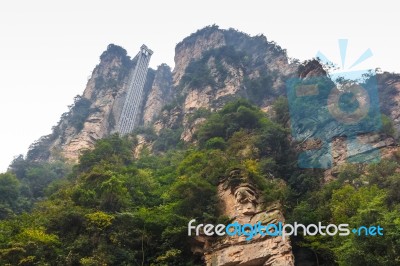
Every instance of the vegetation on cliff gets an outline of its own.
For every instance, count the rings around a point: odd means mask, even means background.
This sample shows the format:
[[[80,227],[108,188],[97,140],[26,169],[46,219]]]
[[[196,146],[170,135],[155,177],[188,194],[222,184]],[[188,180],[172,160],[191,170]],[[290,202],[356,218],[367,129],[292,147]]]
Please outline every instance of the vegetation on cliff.
[[[287,65],[269,68],[268,64],[279,56],[287,60],[286,51],[262,36],[251,37],[232,29],[220,30],[214,25],[196,32],[177,45],[177,49],[194,44],[199,36],[208,36],[217,31],[224,35],[225,46],[205,50],[200,58],[188,62],[173,99],[164,106],[158,122],[163,125],[157,132],[153,127],[140,127],[132,135],[124,137],[113,135],[97,141],[94,148],[83,152],[78,164],[72,166],[64,162],[53,144],[56,140],[63,144],[66,130],[80,132],[89,116],[100,110],[91,107],[95,99],[77,97],[51,134],[40,139],[31,146],[26,159],[19,157],[13,161],[8,172],[0,175],[0,265],[203,265],[201,256],[192,252],[195,240],[187,235],[187,223],[192,219],[206,223],[226,222],[226,217],[218,210],[217,185],[233,171],[237,169],[258,189],[265,205],[279,201],[288,222],[334,224],[349,223],[350,227],[378,225],[384,228],[384,236],[370,237],[351,235],[346,237],[318,236],[292,236],[291,241],[297,261],[306,265],[400,265],[400,197],[399,152],[394,152],[379,163],[342,165],[334,180],[327,182],[321,169],[298,169],[296,149],[289,135],[289,121],[288,100],[282,94],[284,78],[293,72],[283,70]],[[120,46],[110,45],[100,58],[102,62],[117,62],[106,74],[94,77],[95,94],[110,89],[115,91],[122,83],[135,63]],[[238,92],[220,98],[218,105],[210,95],[210,106],[198,108],[191,107],[184,114],[186,93],[195,90],[200,91],[209,85],[213,94],[226,85],[226,81],[234,75]],[[381,136],[395,137],[396,133],[390,117],[396,89],[393,85],[379,94],[388,104],[383,108]],[[315,59],[310,64],[300,65],[298,74],[303,77],[320,65]],[[193,142],[187,144],[181,139],[188,125],[193,125],[200,121],[193,129]],[[151,144],[145,147],[136,159],[133,151],[138,144],[138,134]],[[155,71],[149,70],[144,93],[148,95],[155,76]],[[111,129],[116,122],[112,112],[105,120]],[[256,105],[273,108],[269,116]],[[386,74],[377,77],[384,80],[394,78]],[[230,100],[241,96],[248,99]],[[172,124],[170,117],[179,118]],[[243,182],[239,177],[231,182]],[[325,85],[332,83],[327,77]],[[101,63],[96,69],[104,67]]]
[[[199,132],[198,136],[200,147],[192,146],[179,149],[171,149],[171,139],[164,136],[172,133],[165,132],[160,135],[158,149],[164,150],[164,155],[152,155],[144,151],[140,159],[133,159],[132,152],[134,142],[131,137],[120,138],[117,134],[98,141],[94,150],[83,152],[78,165],[74,166],[72,173],[60,179],[54,175],[52,183],[40,188],[30,188],[37,197],[33,209],[27,213],[11,203],[25,198],[16,193],[33,170],[49,177],[53,170],[45,171],[46,166],[25,166],[23,160],[14,162],[10,172],[2,176],[1,189],[8,189],[10,193],[3,193],[2,204],[8,206],[8,211],[0,225],[0,264],[29,264],[109,265],[201,265],[201,259],[193,255],[190,249],[192,239],[187,236],[187,222],[194,218],[200,221],[214,223],[223,218],[217,209],[216,184],[233,168],[241,168],[261,189],[275,193],[270,199],[284,198],[285,186],[277,179],[268,177],[272,171],[278,175],[280,169],[273,170],[263,167],[266,163],[273,165],[281,159],[281,145],[287,145],[285,129],[267,118],[259,109],[245,101],[238,101],[228,104],[219,112],[211,116]],[[223,145],[217,145],[218,137]]]
[[[385,228],[385,236],[380,238],[358,236],[340,237],[299,237],[291,239],[296,248],[306,248],[315,252],[321,265],[332,265],[338,263],[342,265],[395,265],[399,262],[400,210],[398,157],[367,166],[355,165],[344,165],[337,180],[325,185],[321,185],[322,171],[296,169],[294,153],[287,139],[287,109],[285,100],[280,98],[274,106],[276,113],[274,121],[266,117],[260,109],[243,100],[228,103],[222,110],[209,116],[206,122],[197,132],[198,146],[173,148],[169,138],[158,138],[163,154],[153,155],[145,150],[139,159],[133,159],[132,152],[134,142],[132,136],[121,138],[117,134],[98,141],[94,150],[84,152],[70,174],[67,167],[61,163],[43,164],[26,163],[22,158],[14,161],[8,173],[0,175],[0,199],[2,220],[0,224],[0,264],[7,265],[202,265],[201,258],[192,254],[190,249],[193,240],[187,236],[187,223],[191,219],[209,223],[215,223],[224,219],[217,207],[216,184],[233,169],[241,169],[245,174],[262,192],[266,203],[280,200],[286,208],[290,220],[305,224],[320,221],[324,223],[344,223],[369,225],[378,224]]]

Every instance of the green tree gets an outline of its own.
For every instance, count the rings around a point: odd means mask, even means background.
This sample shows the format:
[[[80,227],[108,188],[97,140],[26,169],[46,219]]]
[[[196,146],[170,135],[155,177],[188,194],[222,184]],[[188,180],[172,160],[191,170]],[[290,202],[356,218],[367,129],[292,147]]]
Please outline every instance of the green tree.
[[[20,187],[20,183],[17,178],[13,174],[9,173],[0,174],[0,219],[3,219],[9,216],[13,213],[19,210],[19,205]]]
[[[381,116],[382,127],[381,125],[381,133],[384,133],[385,135],[394,137],[395,135],[395,130],[391,118],[383,114]]]

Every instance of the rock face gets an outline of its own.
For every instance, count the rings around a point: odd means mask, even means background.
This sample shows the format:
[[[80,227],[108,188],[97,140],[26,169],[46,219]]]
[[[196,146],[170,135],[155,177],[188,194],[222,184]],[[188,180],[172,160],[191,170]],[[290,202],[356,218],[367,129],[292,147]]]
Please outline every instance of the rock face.
[[[165,129],[180,129],[181,139],[187,142],[193,141],[193,135],[197,128],[205,121],[204,114],[218,110],[228,101],[240,97],[247,98],[267,112],[271,109],[271,105],[278,96],[285,94],[285,81],[291,77],[309,78],[315,76],[327,75],[317,60],[311,60],[305,65],[290,63],[285,51],[273,42],[268,41],[263,35],[253,37],[233,29],[223,30],[215,26],[209,26],[194,33],[177,44],[175,51],[175,67],[173,71],[165,64],[160,65],[156,71],[149,68],[142,106],[142,125],[154,128],[157,133]],[[27,157],[31,160],[50,160],[61,156],[72,161],[76,161],[81,151],[92,147],[95,141],[112,133],[120,115],[127,88],[126,83],[130,72],[136,64],[135,58],[131,60],[123,48],[114,45],[110,45],[100,58],[100,62],[93,71],[82,96],[77,97],[70,111],[64,114],[51,135],[43,137],[31,146]],[[396,131],[400,131],[400,75],[384,73],[377,75],[381,105],[381,111],[393,120]]]
[[[104,53],[100,56],[100,62],[93,71],[82,96],[76,96],[74,105],[70,106],[70,111],[62,115],[59,123],[53,129],[53,133],[48,136],[42,137],[38,142],[31,146],[27,156],[28,160],[51,160],[57,157],[62,157],[72,161],[76,161],[81,151],[92,147],[95,141],[109,134],[113,129],[122,107],[124,95],[126,94],[126,88],[124,84],[130,70],[135,64],[135,60],[131,60],[126,54],[126,51],[120,47],[111,44]]]
[[[141,122],[145,126],[154,126],[156,132],[166,129],[178,129],[182,131],[181,138],[186,141],[193,141],[193,134],[198,126],[204,121],[204,117],[198,116],[198,110],[214,111],[220,109],[227,101],[241,97],[248,98],[266,110],[276,98],[284,92],[284,80],[289,76],[296,74],[297,64],[289,64],[286,52],[274,43],[268,41],[263,35],[253,37],[232,29],[223,30],[214,25],[198,31],[185,39],[176,46],[175,67],[173,71],[165,64],[160,65],[156,71],[150,69],[148,75],[144,91]],[[83,94],[68,113],[64,114],[52,134],[41,139],[31,147],[28,158],[32,160],[49,160],[60,157],[76,162],[82,150],[92,148],[95,141],[112,133],[120,115],[127,89],[126,83],[130,72],[134,68],[136,61],[128,57],[124,49],[111,44],[101,57],[100,63],[95,68]]]
[[[205,114],[219,110],[227,102],[236,98],[247,98],[268,113],[275,98],[285,94],[285,81],[291,77],[308,78],[327,74],[317,60],[312,60],[307,64],[290,63],[285,50],[261,35],[252,37],[244,33],[232,29],[223,30],[214,25],[200,30],[186,38],[175,47],[175,67],[173,71],[165,64],[160,65],[156,71],[149,68],[142,106],[142,126],[152,127],[157,134],[167,129],[179,132],[181,139],[187,142],[195,142],[193,136],[196,130],[205,120]],[[53,129],[53,133],[40,139],[30,147],[27,159],[34,161],[52,160],[60,157],[75,162],[83,150],[92,148],[95,142],[113,132],[121,112],[127,89],[126,83],[129,75],[136,63],[136,59],[130,59],[123,48],[110,44],[100,58],[100,62],[95,68],[82,96],[77,97],[69,112],[62,115],[60,122]],[[255,237],[251,242],[239,237],[226,237],[217,241],[201,237],[196,241],[202,245],[193,248],[204,255],[206,264],[226,266],[237,265],[294,265],[290,242],[279,237]],[[285,221],[278,205],[266,205],[259,199],[257,189],[246,180],[235,186],[229,185],[229,176],[218,188],[222,211],[232,220],[241,223],[276,223]],[[377,75],[381,105],[381,111],[393,120],[396,133],[400,131],[400,75],[384,73]],[[334,167],[326,172],[327,179],[334,178],[337,166],[343,163],[346,157],[346,149],[343,138],[333,139]],[[385,150],[394,144],[393,138],[378,134],[378,136],[368,135],[360,137],[374,149]],[[146,147],[151,149],[152,145],[143,135],[139,135],[138,144],[133,152],[136,157],[140,155],[141,149]],[[318,147],[318,141],[302,143],[301,149],[309,149]],[[340,131],[340,128],[331,128],[330,131]]]
[[[257,265],[280,266],[289,266],[294,265],[294,258],[291,248],[290,241],[279,236],[275,237],[269,236],[262,236],[258,234],[252,240],[246,240],[246,236],[225,236],[221,239],[215,241],[208,240],[204,250],[206,266],[217,266],[240,265],[244,266]],[[240,169],[233,169],[229,175],[218,187],[218,191],[222,213],[230,219],[231,223],[237,222],[242,225],[248,223],[253,225],[260,221],[262,225],[284,223],[285,220],[282,214],[278,203],[274,204],[265,205],[260,199],[258,190],[249,181],[243,174]],[[238,180],[242,180],[240,184],[234,181]]]
[[[144,125],[150,125],[154,122],[155,118],[159,115],[163,107],[167,104],[171,102],[172,96],[172,75],[170,67],[165,64],[161,64],[158,68],[155,75],[154,81],[148,96],[145,102],[144,110],[143,115],[143,121]]]
[[[30,147],[27,158],[30,160],[52,160],[61,157],[73,162],[77,161],[79,156],[83,150],[92,148],[96,140],[100,139],[112,133],[114,130],[122,109],[127,91],[127,81],[129,74],[136,65],[136,59],[130,59],[124,49],[116,45],[110,44],[105,52],[101,55],[99,64],[95,67],[82,95],[75,98],[75,103],[70,107],[70,111],[62,115],[59,123],[53,129],[53,133],[42,138]],[[147,81],[143,93],[148,94],[154,78],[154,71],[150,70],[147,77]]]
[[[183,119],[182,124],[175,127],[183,127],[182,139],[186,141],[192,141],[193,132],[204,119],[200,117],[190,119],[200,109],[215,111],[221,108],[226,102],[239,97],[247,98],[264,108],[268,108],[276,97],[284,93],[284,80],[288,77],[295,75],[297,70],[297,64],[289,64],[286,52],[274,43],[269,41],[262,35],[253,37],[232,29],[222,30],[215,26],[210,26],[198,31],[177,44],[175,51],[175,67],[173,73],[174,97],[174,104],[180,107]],[[157,120],[158,125],[164,124]]]
[[[207,27],[186,38],[176,46],[175,51],[175,67],[173,77],[175,87],[178,85],[185,72],[186,68],[191,61],[198,59],[202,56],[203,52],[210,49],[214,49],[225,45],[225,38],[223,33],[214,27]]]
[[[122,61],[127,59],[113,54],[107,54],[93,72],[91,79],[89,80],[86,88],[83,94],[83,98],[88,99],[91,103],[89,114],[84,123],[82,129],[74,134],[66,135],[66,138],[55,142],[54,145],[61,145],[62,153],[64,157],[74,161],[77,160],[81,150],[92,148],[95,141],[109,134],[114,129],[115,123],[119,117],[119,111],[122,108],[124,96],[126,95],[126,88],[124,81],[127,76],[127,70],[123,73],[121,73],[123,67],[128,68],[128,65],[124,66]],[[113,86],[105,86],[100,82],[104,82],[105,84],[115,82]],[[67,124],[67,131],[75,129]]]
[[[377,74],[378,92],[379,90],[381,112],[390,117],[394,124],[396,136],[398,136],[398,132],[400,132],[400,74],[395,74],[386,72],[378,75]]]
[[[400,114],[398,106],[400,99],[400,76],[395,74],[384,73],[376,75],[380,102],[380,112],[389,117],[393,121],[394,131],[393,133],[388,132],[387,125],[382,124],[381,128],[375,129],[375,127],[366,133],[363,132],[355,136],[347,136],[347,130],[343,123],[337,123],[336,119],[332,117],[326,117],[316,114],[313,121],[313,127],[307,127],[304,129],[297,129],[298,134],[304,136],[303,140],[298,147],[298,151],[311,151],[313,155],[309,158],[316,160],[326,155],[333,159],[331,168],[325,171],[325,181],[329,181],[337,176],[340,166],[352,160],[356,161],[361,158],[363,162],[376,160],[387,155],[389,151],[393,150],[395,143],[394,137],[398,135]],[[316,60],[312,60],[298,68],[298,76],[304,80],[315,77],[326,77],[327,74]],[[323,150],[323,141],[327,142],[331,145],[329,150]],[[324,139],[313,138],[324,131]],[[366,99],[361,97],[357,100],[361,102]],[[355,123],[355,133],[359,129]],[[305,121],[312,116],[308,116],[303,120]],[[329,103],[325,108],[329,109]],[[331,86],[336,86],[331,82]],[[381,114],[378,113],[379,120]],[[321,149],[322,152],[317,152]]]

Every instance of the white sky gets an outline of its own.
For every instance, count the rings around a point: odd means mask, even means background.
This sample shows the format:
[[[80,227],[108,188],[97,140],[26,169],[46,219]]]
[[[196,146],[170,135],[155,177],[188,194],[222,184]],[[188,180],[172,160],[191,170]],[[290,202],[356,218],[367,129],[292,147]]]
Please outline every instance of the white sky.
[[[265,1],[218,1],[214,0],[192,1],[125,1],[121,0],[105,1],[101,0],[69,1],[40,0],[30,1],[0,1],[0,120],[1,124],[0,147],[0,172],[4,171],[15,155],[26,153],[28,146],[42,135],[48,134],[72,101],[74,96],[83,92],[89,75],[99,61],[99,57],[110,42],[123,46],[132,57],[136,54],[141,44],[145,43],[155,52],[150,63],[153,68],[164,62],[173,67],[174,48],[176,44],[191,33],[207,25],[216,24],[223,28],[235,28],[252,35],[263,33],[269,40],[273,40],[288,50],[289,56],[304,60],[314,57],[319,49],[334,62],[340,62],[337,38],[349,38],[348,57],[349,65],[369,47],[375,55],[362,64],[361,68],[373,68],[380,67],[384,70],[400,72],[399,55],[400,40],[397,36],[398,32],[400,10],[394,1],[385,0],[375,1],[319,1],[315,0],[291,1],[285,0]]]

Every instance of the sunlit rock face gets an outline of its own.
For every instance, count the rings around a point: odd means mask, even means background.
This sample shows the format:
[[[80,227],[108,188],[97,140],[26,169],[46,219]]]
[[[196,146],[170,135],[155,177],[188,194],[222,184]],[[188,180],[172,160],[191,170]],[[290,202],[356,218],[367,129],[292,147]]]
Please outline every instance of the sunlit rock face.
[[[250,240],[246,240],[246,236],[227,236],[211,239],[207,239],[202,236],[204,247],[203,249],[206,265],[211,266],[221,266],[240,265],[247,266],[254,265],[289,266],[294,265],[294,258],[289,240],[281,237],[262,236],[258,234]],[[230,172],[228,177],[219,184],[218,189],[218,193],[221,211],[225,216],[229,217],[230,223],[238,222],[240,224],[255,224],[260,221],[262,225],[274,223],[284,222],[285,220],[280,210],[279,203],[271,204],[267,205],[263,203],[258,190],[241,171],[240,169],[235,169]]]
[[[285,94],[285,82],[289,77],[308,78],[327,74],[315,59],[301,68],[298,63],[290,62],[285,50],[261,35],[253,36],[231,29],[223,31],[214,25],[197,31],[177,44],[175,51],[175,65],[173,70],[164,63],[155,70],[149,69],[143,96],[141,126],[151,127],[157,135],[165,129],[180,130],[180,137],[184,142],[194,143],[196,130],[206,121],[206,117],[196,116],[197,112],[202,109],[212,112],[220,110],[227,102],[239,98],[247,98],[267,113],[271,112],[271,107],[276,98]],[[126,94],[129,74],[135,66],[135,59],[131,59],[123,48],[111,44],[100,58],[99,64],[95,67],[80,99],[81,109],[73,108],[63,115],[51,134],[38,141],[27,159],[34,161],[49,161],[61,157],[73,162],[77,161],[83,150],[93,148],[96,141],[113,133],[121,112]],[[281,237],[256,236],[250,242],[241,237],[226,237],[215,239],[200,236],[194,239],[193,252],[204,255],[206,265],[294,265],[289,239],[284,241]],[[265,205],[257,188],[238,168],[232,171],[217,187],[221,210],[232,222],[256,224],[259,220],[264,224],[285,222],[279,203]],[[393,120],[397,136],[400,129],[400,75],[389,73],[377,74],[378,90],[380,94],[381,111]],[[326,181],[336,177],[340,167],[346,160],[347,152],[344,139],[332,139],[333,167],[325,172]],[[360,140],[381,151],[383,157],[395,150],[393,138],[378,134],[361,136]],[[140,134],[133,152],[135,157],[139,157],[142,149],[152,149],[153,144]],[[306,141],[299,149],[314,149],[321,144],[317,141]],[[197,66],[194,70],[190,68],[191,64]],[[207,73],[202,77],[198,72]],[[326,128],[331,131],[339,128]]]

